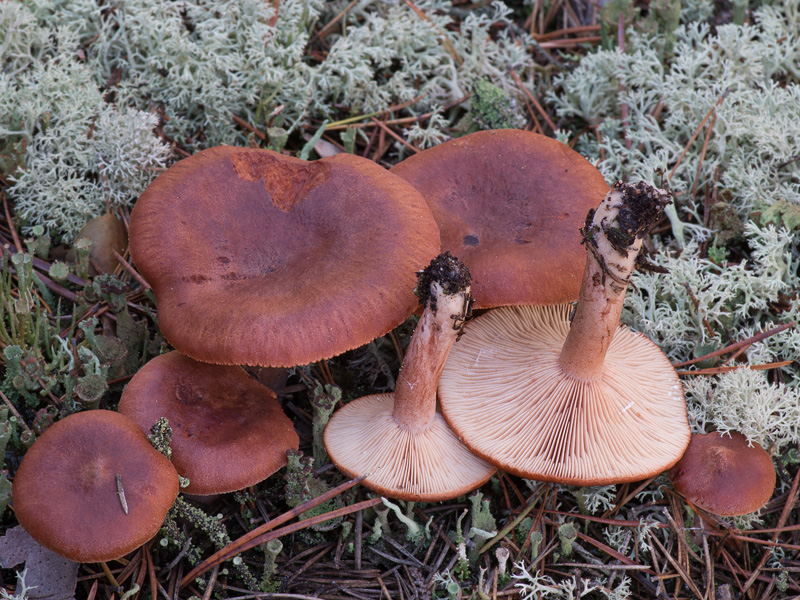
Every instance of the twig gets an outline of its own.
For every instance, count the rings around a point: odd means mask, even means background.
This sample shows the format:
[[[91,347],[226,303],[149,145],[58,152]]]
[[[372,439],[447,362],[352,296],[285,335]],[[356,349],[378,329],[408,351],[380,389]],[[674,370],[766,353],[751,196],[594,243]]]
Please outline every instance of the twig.
[[[386,109],[333,122],[326,126],[326,132],[335,129],[342,129],[344,125],[352,124],[365,119],[381,116],[389,113],[398,111],[414,104],[424,98],[428,94],[423,94],[403,103],[391,106]],[[393,121],[387,121],[388,124],[396,124],[402,122],[412,122],[415,120],[430,116],[434,113],[428,113],[417,117],[412,117],[405,119],[401,119]]]
[[[683,285],[687,291],[692,302],[695,308],[700,315],[700,304],[698,300],[692,290],[688,282],[683,282]],[[701,316],[702,322],[705,329],[710,338],[716,338],[716,333],[713,329],[708,321],[705,316]]]
[[[692,188],[691,197],[694,198],[696,193],[697,188],[702,168],[706,154],[711,134],[712,133],[716,118],[716,112],[714,112],[709,123],[698,164],[695,180]]]
[[[524,97],[525,105],[532,120],[534,132],[543,135],[544,132],[534,110],[529,98],[530,95],[527,89],[512,70],[512,75],[514,78],[518,88],[524,93]]]
[[[615,505],[613,509],[604,513],[603,517],[612,516],[619,513],[619,512],[626,504],[654,481],[657,476],[654,476],[641,482],[633,491],[628,493],[620,502]]]
[[[683,159],[689,148],[697,137],[705,123],[721,104],[727,96],[731,89],[729,86],[712,106],[706,114],[692,135],[684,148],[675,165],[668,175],[670,181]]]
[[[233,120],[240,126],[246,129],[257,136],[261,140],[267,140],[267,135],[243,119],[232,113]]]
[[[523,83],[514,70],[512,69],[510,73],[512,77],[517,84],[523,91],[530,100],[536,109],[541,115],[553,132],[557,129],[555,125],[541,105]]]
[[[670,563],[680,576],[682,581],[690,588],[697,598],[702,598],[704,597],[695,584],[690,576],[685,572],[681,566],[667,551],[654,535],[649,532],[647,534],[651,542],[655,544],[663,555]]]
[[[117,251],[112,249],[114,254],[120,263],[131,276],[144,288],[148,290],[152,289],[150,285],[138,272],[133,266],[120,255]]]
[[[99,580],[95,579],[93,583],[89,593],[87,597],[87,600],[95,600],[98,587],[99,583]]]
[[[793,483],[785,502],[780,516],[777,523],[777,527],[783,527],[797,501],[798,491],[800,484],[800,470],[798,470],[794,478]],[[755,581],[761,569],[765,564],[771,553],[766,547],[758,564],[744,585],[743,594],[746,594]],[[772,536],[772,543],[776,543],[780,532],[776,531]]]
[[[274,7],[274,13],[270,20],[267,24],[271,27],[275,27],[279,18],[280,0],[271,0]],[[155,600],[155,596],[152,596],[153,600]]]
[[[148,576],[150,584],[151,594],[150,598],[154,600],[158,597],[157,593],[158,585],[154,564],[152,557],[150,553],[150,546],[148,546],[146,551],[146,555]]]
[[[409,0],[405,0],[406,5],[410,7],[419,17],[428,22],[429,22],[440,35],[441,41],[445,49],[458,64],[459,66],[463,66],[463,59],[458,54],[453,44],[442,30],[435,24],[431,20],[425,13]]]
[[[265,523],[222,548],[200,564],[182,579],[181,586],[182,587],[213,566],[222,562],[247,548],[252,547],[246,545],[253,540],[301,514],[335,497],[363,481],[368,475],[363,475],[346,482],[313,499],[302,504]],[[315,518],[303,520],[304,527],[313,524]],[[324,517],[320,522],[334,517],[328,516],[339,511],[319,516]],[[367,502],[372,502],[371,506],[380,502],[380,498]],[[364,508],[363,503],[359,503],[357,510]]]
[[[480,548],[479,553],[482,554],[488,550],[494,545],[501,540],[519,524],[527,515],[534,506],[535,505],[535,501],[540,496],[536,495],[531,500],[525,508],[521,511],[519,515],[499,531],[498,534],[489,540]]]
[[[34,435],[32,431],[28,426],[25,421],[15,407],[4,393],[0,389],[0,397],[7,406],[11,412],[17,419],[20,424],[29,435],[33,437]]]
[[[601,27],[598,23],[593,25],[587,25],[576,27],[566,28],[546,33],[533,35],[534,39],[539,42],[555,39],[564,36],[576,33],[586,33],[600,30]]]
[[[725,373],[737,370],[743,368],[748,368],[752,370],[767,370],[787,366],[793,363],[793,360],[776,362],[764,364],[750,365],[745,364],[733,366],[723,366],[691,371],[677,371],[678,376],[708,375],[712,375]]]
[[[409,143],[383,123],[377,119],[371,116],[371,120],[379,127],[389,135],[396,140],[401,143],[405,146],[410,149],[415,153],[419,153],[419,150]]]
[[[628,135],[628,130],[630,126],[629,109],[628,105],[626,101],[621,101],[621,122],[626,149],[630,150],[632,146],[632,142]],[[624,13],[620,11],[618,19],[618,27],[617,32],[618,42],[618,46],[622,54],[625,54],[625,42],[624,19]],[[619,85],[620,97],[627,91],[625,85],[620,81]]]
[[[761,341],[769,337],[792,327],[796,324],[796,320],[785,324],[762,333],[757,334],[739,342],[727,346],[723,348],[700,357],[679,363],[673,364],[674,368],[686,366],[712,358],[724,354],[735,351]]]
[[[602,38],[599,36],[586,36],[588,37],[576,38],[569,38],[556,40],[545,42],[539,44],[539,48],[572,48],[584,43],[596,43],[600,42]]]
[[[584,563],[560,563],[553,563],[553,567],[566,568],[594,569],[602,571],[608,570],[611,571],[615,570],[619,571],[632,570],[648,570],[652,568],[647,565],[625,565],[598,563],[600,564]]]
[[[601,161],[605,161],[606,157],[605,150],[602,145],[602,139],[597,125],[593,125],[592,128],[594,131],[599,150],[600,156]]]
[[[212,570],[206,590],[203,596],[202,600],[210,600],[212,594],[215,586],[219,570],[219,565],[216,565]]]
[[[5,213],[6,220],[13,239],[14,244],[18,251],[22,249],[22,244],[18,234],[12,220],[11,214],[6,194],[4,192],[0,192],[3,201]]]
[[[709,551],[708,538],[707,532],[704,528],[702,536],[703,546],[703,554],[705,559],[706,573],[706,581],[707,581],[705,598],[709,600],[715,600],[714,562]]]
[[[312,37],[312,42],[319,39],[323,39],[336,24],[345,16],[347,12],[351,9],[357,4],[359,0],[351,0],[353,1],[343,9],[328,23],[316,34]]]
[[[355,569],[360,571],[362,566],[362,558],[361,554],[362,548],[363,522],[363,511],[358,511],[355,516],[355,528],[354,551],[354,559]]]

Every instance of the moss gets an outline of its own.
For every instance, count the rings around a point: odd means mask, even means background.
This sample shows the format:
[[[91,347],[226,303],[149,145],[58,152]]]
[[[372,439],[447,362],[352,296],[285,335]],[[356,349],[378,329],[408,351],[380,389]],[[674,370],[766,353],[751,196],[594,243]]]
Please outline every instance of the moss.
[[[509,92],[499,87],[486,78],[480,78],[473,83],[471,91],[471,117],[474,123],[481,129],[499,129],[522,128],[524,124],[516,99],[509,94]]]

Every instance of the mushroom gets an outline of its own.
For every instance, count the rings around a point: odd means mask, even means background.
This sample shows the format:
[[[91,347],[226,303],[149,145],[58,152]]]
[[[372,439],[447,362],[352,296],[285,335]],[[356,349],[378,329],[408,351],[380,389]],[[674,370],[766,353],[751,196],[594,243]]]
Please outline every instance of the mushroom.
[[[156,178],[141,196],[132,212],[130,226],[130,251],[140,271],[152,286],[158,302],[159,325],[168,341],[180,352],[202,362],[233,365],[290,366],[326,359],[369,342],[406,320],[417,304],[411,291],[415,273],[439,252],[439,230],[423,198],[410,185],[369,160],[344,153],[310,163],[263,149],[214,147],[180,161]]]
[[[635,185],[617,182],[595,211],[590,211],[582,232],[587,251],[580,297],[570,326],[571,305],[503,307],[490,311],[467,324],[464,337],[450,355],[440,382],[439,392],[442,411],[451,426],[473,452],[509,472],[527,478],[586,486],[638,480],[666,470],[682,456],[690,435],[682,388],[674,369],[658,347],[642,335],[618,324],[625,292],[644,237],[669,200],[669,194],[642,183]]]
[[[544,136],[520,130],[495,130],[477,132],[429,148],[398,163],[390,171],[411,183],[428,202],[441,231],[442,248],[459,257],[468,267],[473,277],[474,308],[486,308],[504,305],[549,304],[576,301],[578,297],[581,272],[585,259],[579,245],[579,230],[586,214],[609,189],[601,173],[583,157],[565,144]]]
[[[157,533],[178,493],[178,474],[168,459],[153,448],[145,435],[133,421],[118,413],[106,410],[91,410],[70,415],[52,425],[41,435],[24,456],[14,478],[12,491],[14,511],[19,522],[32,537],[44,547],[70,560],[78,562],[103,562],[119,558],[142,545]]]
[[[733,431],[727,434],[716,432],[693,435],[684,455],[669,471],[669,475],[676,490],[692,504],[706,511],[723,516],[735,516],[754,512],[768,502],[775,488],[776,474],[770,455],[757,443],[750,445],[743,434]]]
[[[161,417],[166,417],[172,429],[172,461],[180,475],[190,480],[184,492],[199,495],[208,495],[235,491],[262,481],[287,464],[286,450],[298,448],[299,439],[290,420],[282,411],[274,392],[251,377],[240,367],[201,363],[174,351],[151,360],[133,377],[122,394],[119,411],[133,420],[146,434]]]
[[[351,477],[368,475],[362,484],[383,495],[405,500],[422,501],[437,501],[459,496],[481,485],[490,478],[495,468],[469,452],[436,410],[436,390],[438,379],[448,354],[459,335],[470,308],[470,274],[463,264],[447,253],[436,258],[419,276],[416,290],[424,308],[407,350],[394,393],[370,395],[350,402],[334,414],[324,432],[324,439],[328,453],[340,471]]]

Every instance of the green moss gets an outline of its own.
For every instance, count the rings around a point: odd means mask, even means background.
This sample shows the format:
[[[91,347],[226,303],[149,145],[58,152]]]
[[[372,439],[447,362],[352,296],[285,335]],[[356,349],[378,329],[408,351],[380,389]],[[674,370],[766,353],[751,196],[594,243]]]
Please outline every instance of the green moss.
[[[499,87],[486,78],[479,78],[472,84],[471,111],[471,118],[480,129],[497,129],[520,128],[524,127],[524,121],[520,113],[517,101],[505,90]]]

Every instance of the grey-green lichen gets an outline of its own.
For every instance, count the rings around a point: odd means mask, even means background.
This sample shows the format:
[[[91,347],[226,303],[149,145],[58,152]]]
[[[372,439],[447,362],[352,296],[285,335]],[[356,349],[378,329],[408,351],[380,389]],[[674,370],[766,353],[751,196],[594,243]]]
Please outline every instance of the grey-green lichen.
[[[512,39],[506,29],[490,33],[490,26],[508,22],[510,10],[499,2],[471,12],[451,30],[448,0],[421,0],[416,3],[424,17],[402,2],[359,3],[345,12],[343,31],[335,28],[325,37],[330,50],[310,61],[306,51],[316,24],[331,21],[348,3],[317,0],[284,0],[278,9],[263,0],[193,0],[177,3],[148,0],[116,0],[100,5],[94,0],[19,0],[0,4],[0,171],[11,178],[10,195],[27,226],[40,225],[70,241],[87,220],[102,213],[107,206],[131,206],[152,178],[168,164],[172,142],[191,152],[218,144],[246,145],[252,134],[235,123],[234,116],[266,131],[278,146],[312,119],[374,112],[417,99],[404,112],[416,116],[466,98],[474,82],[485,76],[515,96],[521,93],[506,75],[512,67],[527,86],[533,87],[533,60],[526,48],[534,43],[523,31]],[[444,140],[451,120],[438,113],[406,130],[408,139],[422,148]],[[279,108],[280,115],[273,124],[270,115]]]
[[[800,204],[800,187],[797,163],[784,164],[796,155],[800,124],[800,33],[795,26],[800,16],[799,2],[795,1],[762,7],[754,13],[752,26],[720,25],[714,34],[706,23],[687,23],[677,29],[673,57],[665,63],[661,58],[659,35],[641,35],[629,29],[625,54],[618,49],[598,51],[583,58],[575,69],[555,77],[556,88],[547,96],[561,117],[576,118],[597,129],[599,135],[581,135],[575,148],[597,163],[609,182],[622,177],[655,180],[657,168],[668,172],[676,163],[688,141],[709,110],[718,103],[704,161],[700,160],[707,127],[701,130],[669,183],[678,198],[680,220],[686,223],[684,232],[673,223],[673,232],[680,243],[709,237],[709,230],[702,225],[702,205],[687,197],[696,183],[699,190],[720,181],[720,190],[730,194],[730,204],[745,218],[751,210],[783,199],[795,205]],[[627,127],[622,122],[622,106],[626,106],[629,114]]]
[[[56,28],[52,21],[56,5],[5,2],[0,5],[0,60],[0,150],[4,160],[1,168],[13,183],[9,191],[19,213],[28,223],[73,237],[88,219],[99,214],[108,204],[130,206],[165,162],[169,148],[152,132],[159,120],[155,114],[128,106],[108,104],[99,90],[94,72],[80,57],[81,40],[77,25]]]

